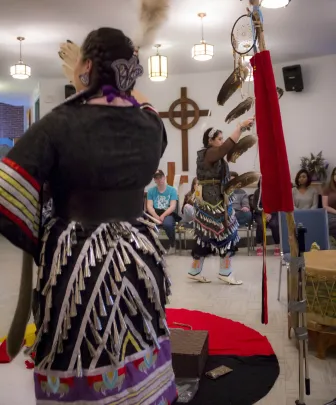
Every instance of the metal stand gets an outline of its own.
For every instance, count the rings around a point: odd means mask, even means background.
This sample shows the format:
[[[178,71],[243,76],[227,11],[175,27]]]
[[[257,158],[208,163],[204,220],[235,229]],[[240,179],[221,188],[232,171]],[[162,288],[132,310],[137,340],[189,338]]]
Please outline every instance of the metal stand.
[[[330,402],[329,402],[326,404],[324,405],[336,405],[336,397],[335,399]]]
[[[299,258],[291,258],[290,270],[292,275],[298,279],[297,301],[289,302],[289,312],[297,314],[297,325],[294,330],[295,336],[299,343],[299,398],[296,402],[296,405],[305,405],[305,395],[310,395],[310,383],[308,361],[308,336],[306,310],[307,304],[305,296],[305,279],[304,275],[305,269],[304,259],[303,255],[305,251],[305,233],[308,231],[300,223],[297,228],[297,236],[299,251]]]

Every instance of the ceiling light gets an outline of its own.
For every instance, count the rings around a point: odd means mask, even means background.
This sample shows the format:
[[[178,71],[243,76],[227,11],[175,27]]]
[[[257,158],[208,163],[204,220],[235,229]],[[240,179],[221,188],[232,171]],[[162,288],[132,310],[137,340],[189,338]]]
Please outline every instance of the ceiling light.
[[[154,46],[158,49],[156,55],[149,57],[148,62],[148,66],[149,76],[150,80],[155,81],[163,81],[167,79],[168,75],[168,64],[167,57],[159,54],[159,48],[162,46],[158,44]]]
[[[22,60],[22,41],[26,38],[22,37],[17,37],[17,40],[20,41],[20,58],[18,63],[12,66],[11,65],[10,72],[11,76],[15,79],[21,79],[21,80],[29,78],[31,75],[31,68],[27,65],[24,64]]]
[[[207,15],[204,13],[200,13],[197,15],[201,18],[202,26],[202,38],[200,44],[195,44],[192,49],[192,58],[198,61],[206,61],[211,59],[214,55],[214,46],[207,43],[204,39],[203,18]]]
[[[273,8],[271,9],[282,8],[288,6],[291,0],[262,0],[261,5],[262,7],[267,8]]]

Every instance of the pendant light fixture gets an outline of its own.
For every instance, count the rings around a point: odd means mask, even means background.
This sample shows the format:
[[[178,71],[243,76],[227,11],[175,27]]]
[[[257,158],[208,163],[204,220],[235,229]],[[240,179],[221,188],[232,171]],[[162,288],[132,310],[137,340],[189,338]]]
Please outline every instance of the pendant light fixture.
[[[168,61],[166,56],[163,56],[159,54],[159,49],[162,45],[158,44],[154,46],[157,50],[157,54],[150,57],[149,56],[148,62],[148,66],[149,76],[150,80],[155,81],[163,81],[167,79],[168,75]]]
[[[206,17],[206,13],[200,13],[197,15],[201,18],[202,30],[202,38],[200,44],[195,44],[192,49],[192,58],[198,61],[207,61],[211,59],[214,55],[214,46],[205,42],[204,37],[204,35],[203,18]]]
[[[249,71],[249,72],[245,80],[246,81],[250,82],[254,81],[253,72],[253,68],[250,62],[250,61],[252,57],[251,55],[243,55],[242,57],[243,61],[243,65],[247,67]]]
[[[17,39],[20,43],[20,58],[18,63],[12,66],[11,65],[10,72],[11,76],[15,79],[21,79],[21,80],[29,78],[31,75],[31,68],[27,65],[23,63],[22,58],[22,42],[26,39],[23,37],[17,37]]]
[[[281,8],[288,6],[291,0],[262,0],[261,5],[262,7],[266,8],[270,8],[274,9]]]

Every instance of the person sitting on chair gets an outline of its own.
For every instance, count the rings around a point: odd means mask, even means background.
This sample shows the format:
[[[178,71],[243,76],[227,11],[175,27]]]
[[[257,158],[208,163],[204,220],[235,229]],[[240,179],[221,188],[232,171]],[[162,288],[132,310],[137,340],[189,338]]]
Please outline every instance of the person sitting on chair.
[[[295,178],[295,186],[296,187],[292,188],[293,200],[295,209],[314,209],[318,208],[318,194],[316,189],[310,185],[312,180],[310,175],[308,171],[302,168],[297,174]]]
[[[235,211],[236,218],[240,226],[246,226],[251,224],[252,218],[252,214],[250,208],[249,198],[247,193],[242,189],[234,189],[234,195],[235,199],[232,204]],[[230,178],[232,179],[238,177],[238,173],[230,171]]]
[[[162,170],[157,170],[153,176],[156,185],[148,190],[147,197],[147,209],[148,213],[161,222],[163,228],[170,242],[170,248],[168,254],[172,254],[174,252],[175,244],[175,224],[181,219],[175,212],[177,205],[178,196],[175,188],[166,184],[166,176]]]
[[[192,198],[198,184],[197,178],[195,177],[192,182],[190,191],[186,194],[184,200],[181,212],[182,212],[182,220],[183,224],[190,224],[193,222],[194,218],[194,203]]]
[[[260,179],[257,188],[254,194],[254,198],[253,203],[255,211],[255,220],[257,225],[256,232],[256,242],[257,246],[256,251],[257,256],[263,256],[263,234],[262,211],[263,211],[261,194]],[[274,256],[280,256],[280,239],[279,226],[278,215],[275,211],[275,213],[265,213],[267,222],[266,225],[271,231],[275,246],[274,251]]]

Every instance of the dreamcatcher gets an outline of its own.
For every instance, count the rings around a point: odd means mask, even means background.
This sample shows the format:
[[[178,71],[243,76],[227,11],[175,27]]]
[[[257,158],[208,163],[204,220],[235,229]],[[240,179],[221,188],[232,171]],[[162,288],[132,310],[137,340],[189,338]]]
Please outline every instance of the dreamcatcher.
[[[231,31],[231,42],[233,54],[234,66],[233,71],[223,85],[219,92],[217,99],[217,103],[222,106],[227,102],[236,91],[240,89],[242,101],[226,116],[225,122],[230,123],[249,111],[254,106],[254,98],[253,91],[250,87],[252,71],[247,57],[256,46],[256,32],[250,14],[243,14],[235,22]],[[227,156],[227,161],[234,164],[240,156],[255,145],[258,137],[254,134],[248,134],[240,139],[240,140],[230,152]],[[245,187],[259,179],[260,175],[254,171],[243,174],[234,179],[227,186],[231,189]],[[253,128],[242,128],[242,131],[249,131]],[[243,91],[247,87],[247,93]]]
[[[232,28],[231,35],[231,43],[233,51],[234,61],[234,68],[236,68],[237,64],[242,64],[248,68],[248,76],[246,78],[249,84],[253,76],[252,69],[250,69],[249,63],[249,59],[251,58],[250,54],[253,49],[256,53],[256,34],[252,19],[250,14],[244,14],[237,19]]]
[[[233,25],[231,32],[231,44],[233,53],[234,65],[234,69],[219,91],[217,98],[217,104],[223,106],[239,88],[242,100],[226,117],[225,122],[229,124],[250,110],[255,104],[254,90],[252,85],[253,81],[253,72],[254,68],[250,63],[253,54],[257,53],[258,37],[258,31],[262,25],[263,18],[258,6],[258,9],[253,10],[247,9],[247,13],[240,16]],[[257,143],[258,137],[254,134],[250,134],[243,137],[227,156],[228,162],[235,163],[240,156]],[[241,187],[248,185],[246,177],[247,176],[243,175],[236,179],[237,185]],[[277,86],[278,98],[280,99],[283,94],[283,90]],[[253,128],[243,128],[244,132]],[[257,155],[257,151],[254,166],[255,171]]]
[[[253,106],[253,98],[243,94],[243,84],[247,79],[249,84],[252,76],[252,70],[249,64],[249,53],[255,48],[256,40],[256,35],[254,26],[250,14],[244,14],[237,19],[234,24],[231,31],[231,42],[233,53],[234,65],[234,69],[232,73],[223,85],[218,95],[217,100],[218,104],[223,106],[228,99],[240,88],[243,101],[232,111],[228,115],[225,121],[229,123],[230,122],[246,112]],[[250,89],[248,87],[248,94]]]

